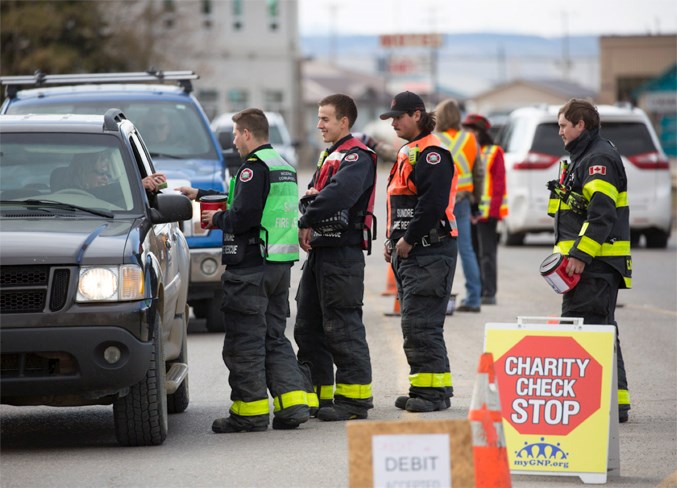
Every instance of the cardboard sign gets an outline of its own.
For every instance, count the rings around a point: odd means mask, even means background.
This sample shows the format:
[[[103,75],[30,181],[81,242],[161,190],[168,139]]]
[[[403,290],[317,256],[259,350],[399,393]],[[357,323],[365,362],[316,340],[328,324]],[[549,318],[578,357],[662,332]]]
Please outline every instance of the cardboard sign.
[[[434,420],[436,421],[347,422],[349,457],[349,485],[355,488],[371,487],[382,488],[392,488],[405,486],[454,487],[475,487],[471,428],[467,420]]]
[[[614,326],[571,324],[548,324],[544,323],[485,324],[485,351],[493,353],[498,386],[510,468],[512,473],[527,474],[549,474],[579,476],[585,482],[597,483],[606,482],[607,468],[614,468],[618,459],[617,426],[617,403],[615,343],[615,330]]]

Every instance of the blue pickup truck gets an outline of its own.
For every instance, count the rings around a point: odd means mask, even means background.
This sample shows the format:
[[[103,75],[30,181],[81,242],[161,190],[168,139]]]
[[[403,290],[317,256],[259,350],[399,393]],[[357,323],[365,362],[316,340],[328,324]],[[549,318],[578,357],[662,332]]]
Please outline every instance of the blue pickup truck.
[[[5,87],[6,98],[0,109],[1,114],[92,114],[103,115],[110,108],[120,109],[138,129],[150,153],[155,168],[167,175],[170,189],[182,185],[227,192],[229,174],[222,150],[209,125],[209,121],[198,101],[192,94],[192,81],[199,77],[193,71],[150,71],[146,72],[46,75],[38,71],[34,75],[0,77],[0,81]],[[222,292],[220,283],[222,234],[220,230],[201,229],[199,215],[199,203],[194,202],[192,220],[182,222],[182,229],[190,249],[190,275],[188,301],[196,317],[206,319],[206,328],[211,331],[223,331],[223,319],[220,307]]]

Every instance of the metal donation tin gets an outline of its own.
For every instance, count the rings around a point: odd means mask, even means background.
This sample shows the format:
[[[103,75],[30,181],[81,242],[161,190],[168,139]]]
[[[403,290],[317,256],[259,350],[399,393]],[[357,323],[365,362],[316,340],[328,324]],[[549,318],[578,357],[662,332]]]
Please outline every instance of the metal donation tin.
[[[226,210],[227,204],[227,195],[207,195],[200,198],[200,215],[204,211],[222,211]],[[200,224],[202,229],[211,229],[215,228],[210,224],[207,224],[200,219]]]
[[[539,269],[540,273],[555,292],[562,294],[568,292],[576,286],[580,279],[580,274],[575,273],[570,277],[566,272],[566,268],[569,261],[568,257],[558,253],[554,253],[547,257],[541,264]]]

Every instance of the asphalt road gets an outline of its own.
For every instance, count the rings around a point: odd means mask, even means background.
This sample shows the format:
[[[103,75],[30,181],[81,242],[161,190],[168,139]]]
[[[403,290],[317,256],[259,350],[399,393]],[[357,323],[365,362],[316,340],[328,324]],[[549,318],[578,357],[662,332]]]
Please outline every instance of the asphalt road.
[[[211,434],[212,419],[225,415],[230,403],[226,369],[221,360],[222,334],[207,333],[201,320],[190,322],[189,351],[191,403],[186,413],[170,416],[169,436],[162,446],[147,448],[121,448],[116,445],[111,407],[64,408],[0,406],[0,487],[265,487],[348,487],[348,458],[345,424],[312,420],[297,430],[227,435]],[[634,289],[620,292],[618,316],[633,405],[629,422],[620,426],[621,478],[608,480],[608,487],[654,487],[677,468],[677,431],[675,419],[677,400],[677,366],[675,350],[677,343],[677,240],[673,237],[667,250],[634,250]],[[453,374],[455,393],[450,410],[425,414],[412,414],[393,407],[394,398],[407,391],[407,370],[398,318],[383,315],[393,309],[393,297],[381,296],[386,284],[386,265],[379,252],[382,237],[385,173],[380,173],[378,185],[379,235],[374,254],[368,257],[364,316],[373,363],[375,408],[370,413],[370,420],[460,419],[467,418],[479,357],[483,349],[484,324],[491,322],[514,322],[516,317],[558,315],[560,300],[538,274],[538,265],[550,251],[550,235],[529,237],[526,245],[518,248],[499,247],[499,305],[483,307],[481,314],[455,314],[446,319],[445,333]],[[513,475],[514,487],[581,486],[578,478]],[[295,295],[300,271],[300,264],[294,267],[291,295],[292,314],[288,329],[290,337],[295,315]],[[463,296],[463,276],[459,265],[453,291]],[[304,173],[299,181],[308,181]]]

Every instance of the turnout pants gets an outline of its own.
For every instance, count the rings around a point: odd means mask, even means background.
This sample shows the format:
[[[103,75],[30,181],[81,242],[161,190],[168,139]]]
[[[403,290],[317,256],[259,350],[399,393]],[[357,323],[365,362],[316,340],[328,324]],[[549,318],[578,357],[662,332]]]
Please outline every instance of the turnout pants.
[[[373,408],[371,363],[365,328],[362,318],[365,261],[363,252],[359,246],[317,247],[311,250],[304,265],[296,299],[298,307],[294,335],[297,344],[299,363],[309,366],[315,393],[321,402],[334,400],[335,405],[342,404],[352,409],[365,410]],[[336,373],[334,378],[334,365],[336,365]],[[310,407],[314,406],[310,398]]]
[[[451,291],[457,258],[457,241],[453,238],[448,238],[435,245],[427,247],[416,245],[406,259],[400,258],[393,253],[392,266],[396,280],[401,309],[401,324],[404,342],[404,350],[410,369],[410,385],[409,396],[436,402],[453,396],[453,387],[449,361],[443,333],[447,305]]]
[[[282,419],[292,416],[292,411],[307,407],[307,396],[302,375],[299,369],[291,344],[285,335],[286,320],[289,315],[289,295],[291,263],[269,263],[257,267],[227,269],[222,276],[224,295],[222,306],[225,320],[225,336],[222,356],[229,372],[232,406],[229,412],[257,425],[268,425],[269,409],[268,389],[274,399],[274,414]]]
[[[586,267],[577,286],[563,296],[562,317],[582,317],[585,324],[602,325],[613,325],[616,329],[617,370],[618,402],[620,410],[630,410],[630,400],[627,379],[619,336],[619,329],[615,317],[615,310],[621,277],[612,267],[600,261],[595,260]]]

